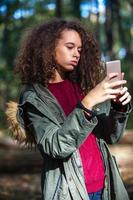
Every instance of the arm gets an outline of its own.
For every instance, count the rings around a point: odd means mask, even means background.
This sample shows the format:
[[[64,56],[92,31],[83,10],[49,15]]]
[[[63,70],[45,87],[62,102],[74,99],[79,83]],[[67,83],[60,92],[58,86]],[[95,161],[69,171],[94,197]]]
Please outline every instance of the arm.
[[[89,109],[92,109],[100,105],[101,106],[100,111],[97,116],[98,120],[98,124],[94,131],[98,138],[103,138],[106,142],[110,143],[114,143],[118,141],[121,137],[126,125],[128,117],[129,112],[131,111],[129,103],[131,100],[131,96],[128,91],[128,87],[120,87],[127,82],[125,80],[121,80],[113,82],[111,82],[111,79],[117,75],[115,73],[111,73],[100,83],[94,88],[90,91],[88,93],[84,98],[82,102],[85,107]],[[111,104],[111,109],[110,106],[110,100],[112,100],[113,104]],[[119,104],[119,109],[116,105]]]
[[[77,108],[73,110],[73,112],[67,117],[62,125],[58,124],[55,124],[49,116],[48,110],[45,112],[45,108],[46,106],[43,102],[41,106],[38,100],[38,107],[37,107],[31,103],[27,102],[23,106],[23,114],[24,112],[27,118],[27,125],[28,131],[34,135],[37,144],[41,152],[42,154],[42,152],[55,158],[65,158],[71,155],[80,145],[86,138],[91,131],[93,130],[97,123],[97,119],[96,118],[89,121],[85,118],[84,113],[83,111]],[[44,110],[42,114],[41,110]],[[43,113],[45,113],[47,113],[44,115]]]
[[[108,116],[105,115],[105,113],[101,114],[97,116],[98,120],[98,124],[94,130],[95,135],[99,138],[100,138],[104,139],[107,143],[111,144],[115,143],[119,141],[123,135],[127,122],[130,111],[131,113],[132,107],[131,109],[131,104],[129,104],[125,107],[125,111],[123,112],[119,110],[119,106],[118,108],[118,110],[116,104],[114,107],[114,102],[111,106],[111,108]]]

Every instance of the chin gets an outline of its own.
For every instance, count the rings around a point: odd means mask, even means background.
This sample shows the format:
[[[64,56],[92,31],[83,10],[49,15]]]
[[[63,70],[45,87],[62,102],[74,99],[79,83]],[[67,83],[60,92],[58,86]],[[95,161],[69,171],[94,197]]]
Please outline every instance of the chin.
[[[67,66],[66,71],[73,71],[76,66],[72,66],[72,65],[68,67]]]
[[[66,69],[65,72],[70,72],[74,70],[74,68],[70,68],[72,69]]]

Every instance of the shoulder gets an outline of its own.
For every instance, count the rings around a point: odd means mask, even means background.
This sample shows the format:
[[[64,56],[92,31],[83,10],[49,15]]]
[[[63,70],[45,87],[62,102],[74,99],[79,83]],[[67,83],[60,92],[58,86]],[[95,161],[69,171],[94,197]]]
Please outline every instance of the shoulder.
[[[40,99],[37,94],[35,90],[34,89],[33,85],[24,85],[21,90],[20,93],[19,99],[18,106],[21,107],[27,103],[29,103],[36,107],[38,107],[38,104],[40,108],[40,106],[42,103],[43,102],[39,103],[40,101]]]
[[[23,85],[21,89],[20,90],[19,100],[19,104],[23,104],[27,101],[35,97],[36,94],[35,93],[32,87],[32,85]]]
[[[51,106],[50,102],[53,102],[53,97],[49,90],[45,87],[39,84],[34,84],[30,85],[25,85],[22,89],[20,93],[19,101],[18,106],[18,108],[22,108],[26,107],[26,110],[28,106],[29,108],[29,104],[30,104],[35,107],[35,108],[41,112],[45,113],[46,115],[46,111],[49,112],[51,107],[50,104]]]

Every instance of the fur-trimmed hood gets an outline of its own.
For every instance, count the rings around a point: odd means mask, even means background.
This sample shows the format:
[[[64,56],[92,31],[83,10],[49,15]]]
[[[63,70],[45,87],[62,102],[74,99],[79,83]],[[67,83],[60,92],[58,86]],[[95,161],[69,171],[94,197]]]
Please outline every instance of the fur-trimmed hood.
[[[11,101],[7,103],[6,114],[7,120],[9,127],[10,132],[12,136],[17,142],[21,144],[25,144],[27,146],[32,146],[33,142],[34,144],[33,138],[30,137],[30,136],[24,127],[22,127],[17,118],[18,107],[18,103],[16,102]]]

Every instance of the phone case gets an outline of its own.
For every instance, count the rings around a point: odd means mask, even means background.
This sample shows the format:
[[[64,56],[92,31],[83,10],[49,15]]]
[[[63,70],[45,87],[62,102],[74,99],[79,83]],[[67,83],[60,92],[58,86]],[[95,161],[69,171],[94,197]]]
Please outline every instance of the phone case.
[[[116,61],[112,61],[106,62],[106,70],[107,76],[110,72],[111,73],[115,72],[118,73],[118,76],[112,79],[112,81],[121,80],[122,79],[121,72],[121,65],[120,60],[114,60]]]

